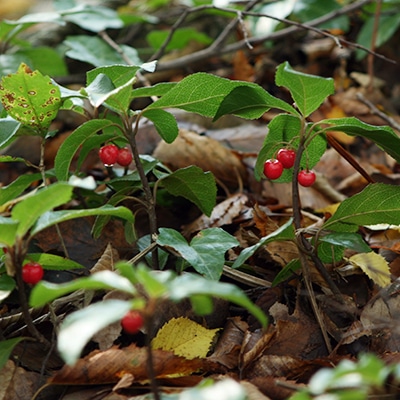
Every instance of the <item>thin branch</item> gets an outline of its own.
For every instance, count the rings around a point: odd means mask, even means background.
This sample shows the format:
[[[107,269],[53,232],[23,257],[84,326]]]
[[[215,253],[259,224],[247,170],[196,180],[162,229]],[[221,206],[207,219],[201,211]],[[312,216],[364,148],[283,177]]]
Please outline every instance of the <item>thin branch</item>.
[[[271,40],[277,40],[305,29],[315,29],[316,26],[320,25],[340,16],[356,10],[375,0],[362,0],[337,10],[333,11],[321,17],[315,19],[305,24],[300,24],[294,21],[278,19],[291,25],[291,26],[278,31],[260,37],[246,38],[242,40],[224,47],[216,49],[213,44],[206,48],[196,52],[186,55],[174,60],[166,61],[160,61],[157,67],[157,71],[162,71],[177,68],[181,68],[217,55],[231,53],[249,46],[259,44]],[[341,39],[322,30],[316,29],[320,34],[331,38],[336,42],[342,43],[352,47],[361,49],[369,53],[373,53],[377,57],[389,62],[396,63],[394,61],[374,52],[358,44]],[[237,14],[237,10],[212,6],[201,6],[189,11],[195,12],[207,9],[213,9]],[[242,11],[242,15],[249,15],[273,18],[266,14],[262,14]]]

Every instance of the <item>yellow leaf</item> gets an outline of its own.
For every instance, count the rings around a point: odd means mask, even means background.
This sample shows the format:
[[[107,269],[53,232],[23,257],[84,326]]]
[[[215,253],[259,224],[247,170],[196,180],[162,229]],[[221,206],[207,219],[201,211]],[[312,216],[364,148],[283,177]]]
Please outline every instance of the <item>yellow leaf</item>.
[[[152,347],[155,349],[160,349],[168,351],[172,351],[176,355],[184,357],[189,360],[199,357],[200,358],[205,358],[210,348],[216,334],[221,329],[207,329],[187,318],[182,317],[178,318],[174,318],[167,322],[158,332],[156,336],[152,341]]]
[[[376,253],[372,252],[366,253],[360,253],[352,256],[347,260],[356,267],[358,267],[376,284],[381,287],[385,287],[391,283],[389,266],[386,260],[380,255]]]

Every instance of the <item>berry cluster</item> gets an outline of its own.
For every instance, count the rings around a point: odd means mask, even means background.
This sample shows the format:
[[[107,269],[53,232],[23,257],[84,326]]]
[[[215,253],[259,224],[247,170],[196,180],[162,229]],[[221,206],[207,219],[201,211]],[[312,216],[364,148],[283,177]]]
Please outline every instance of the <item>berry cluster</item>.
[[[100,160],[102,161],[105,166],[110,167],[116,163],[121,166],[126,167],[132,162],[133,156],[131,151],[126,147],[122,148],[118,148],[115,144],[108,144],[100,148],[99,153]]]
[[[133,310],[131,310],[122,318],[121,323],[121,325],[124,331],[129,334],[134,334],[138,333],[140,329],[143,325],[143,318],[141,314],[137,311]]]
[[[264,175],[269,179],[274,180],[279,178],[282,174],[284,169],[288,169],[293,167],[295,161],[296,155],[295,151],[291,149],[283,148],[278,151],[276,158],[266,160],[264,164]],[[299,172],[297,178],[299,184],[305,187],[308,187],[313,185],[316,179],[314,171],[306,169]]]
[[[37,283],[43,278],[44,272],[43,268],[40,263],[33,262],[29,262],[25,264],[24,263],[22,270],[22,278],[24,282],[29,284],[33,284],[33,285]]]

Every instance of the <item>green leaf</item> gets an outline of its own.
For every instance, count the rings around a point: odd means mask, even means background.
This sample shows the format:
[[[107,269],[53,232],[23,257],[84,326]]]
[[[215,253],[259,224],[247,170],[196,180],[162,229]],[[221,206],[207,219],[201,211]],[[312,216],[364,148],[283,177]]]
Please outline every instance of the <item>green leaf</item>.
[[[202,212],[208,216],[210,216],[215,205],[216,201],[216,194],[217,190],[214,177],[211,172],[205,172],[197,166],[190,166],[178,170],[172,173],[161,180],[162,184],[168,192],[175,196],[182,196],[195,204]]]
[[[291,114],[297,115],[298,113],[295,109],[285,102],[271,95],[257,84],[253,86],[240,86],[233,89],[222,101],[214,117],[214,121],[226,114],[233,114],[248,119],[256,119],[260,117],[271,108],[275,108],[289,112]]]
[[[214,117],[217,112],[220,105],[225,96],[229,94],[235,87],[242,86],[250,86],[254,87],[257,85],[239,81],[233,81],[213,75],[205,73],[196,73],[187,76],[166,93],[158,100],[147,107],[147,110],[151,109],[170,108],[177,108],[196,113],[209,117]]]
[[[245,248],[240,254],[232,266],[232,268],[238,268],[261,247],[273,241],[280,240],[280,241],[293,240],[295,239],[294,229],[292,223],[294,219],[291,218],[284,224],[275,231],[268,235],[260,239],[258,243],[252,246]]]
[[[400,162],[400,138],[393,130],[393,129],[387,126],[376,126],[367,124],[354,117],[350,117],[348,118],[328,119],[320,121],[321,124],[328,124],[332,125],[324,129],[327,131],[331,130],[344,132],[349,135],[354,136],[362,136],[374,142],[387,153],[393,157],[398,162]]]
[[[27,338],[21,337],[16,337],[16,338],[5,340],[0,341],[0,370],[3,370],[2,369],[8,360],[15,346],[22,341],[26,339]]]
[[[173,82],[167,82],[165,83],[160,83],[150,87],[146,87],[136,88],[132,91],[131,95],[131,99],[133,99],[143,97],[149,97],[154,96],[159,97],[164,95],[177,85],[177,83]]]
[[[18,225],[19,227],[18,221],[15,221],[10,218],[6,217],[0,216],[0,245],[3,246],[8,246],[10,247],[14,245],[16,241],[17,233]]]
[[[160,228],[157,243],[161,246],[168,248],[172,248],[194,268],[199,273],[212,280],[218,280],[221,276],[225,260],[225,254],[227,250],[239,244],[235,238],[220,228],[210,228],[202,231],[194,237],[189,245],[184,237],[180,233],[173,229],[167,228]]]
[[[25,64],[21,64],[17,73],[3,77],[0,84],[0,98],[3,105],[8,114],[16,120],[25,125],[35,128],[41,135],[45,135],[50,124],[56,116],[61,104],[60,90],[58,86],[54,85],[49,77],[44,76],[38,71],[31,71],[29,67]]]
[[[121,55],[99,38],[95,36],[80,35],[68,36],[64,43],[70,49],[66,51],[67,57],[91,64],[97,67],[109,65],[120,64],[126,65],[127,63]],[[139,58],[136,50],[130,46],[120,45],[120,46],[124,53],[130,60],[133,65],[139,65],[143,63]]]
[[[275,277],[271,285],[273,287],[277,286],[279,283],[283,282],[293,276],[294,272],[300,269],[301,269],[301,264],[299,259],[294,259],[289,261]]]
[[[104,215],[108,215],[124,219],[132,223],[134,222],[134,217],[131,211],[125,207],[114,207],[106,205],[98,208],[77,210],[72,210],[50,211],[42,214],[36,223],[32,230],[31,234],[34,235],[40,231],[47,228],[52,225],[73,219],[90,216]]]
[[[334,82],[332,78],[326,78],[305,74],[292,69],[288,62],[285,62],[278,67],[275,79],[276,85],[288,88],[297,107],[303,116],[307,117],[319,107],[328,96],[334,93]]]
[[[38,262],[42,265],[44,269],[49,270],[66,270],[84,268],[82,265],[72,260],[59,256],[51,254],[43,253],[30,253],[26,255],[26,260]]]
[[[359,253],[363,253],[372,251],[368,245],[358,233],[342,232],[335,232],[325,235],[320,235],[318,239],[321,242],[327,243],[338,246],[341,246],[345,248],[351,249]]]
[[[0,188],[0,205],[3,205],[12,200],[14,200],[20,195],[34,182],[41,179],[41,173],[36,173],[38,174],[21,175],[11,183],[8,185]]]
[[[31,307],[40,307],[60,297],[78,290],[119,290],[133,295],[136,294],[136,290],[129,280],[118,275],[117,273],[106,270],[105,271],[96,272],[96,273],[88,277],[80,278],[66,283],[58,284],[53,283],[42,280],[35,285],[32,290],[29,302]]]
[[[74,364],[79,357],[84,347],[93,335],[102,329],[115,322],[121,320],[131,307],[131,303],[127,301],[117,300],[105,300],[100,302],[92,304],[67,316],[61,325],[57,343],[58,350],[66,363],[70,365]]]
[[[107,120],[94,119],[89,121],[88,121],[81,125],[70,134],[60,147],[55,158],[55,173],[59,181],[68,181],[69,169],[74,156],[82,144],[90,137],[96,134],[101,130],[112,125],[113,123]]]
[[[4,273],[0,275],[0,303],[9,296],[16,286],[16,283],[14,279],[10,276]]]
[[[6,146],[12,142],[16,137],[16,135],[21,125],[21,123],[13,119],[9,118],[4,118],[0,119],[0,148],[2,148]]]
[[[189,273],[186,273],[171,280],[169,284],[170,299],[177,302],[195,295],[205,295],[214,297],[224,299],[245,308],[259,320],[263,327],[265,327],[267,323],[267,318],[261,309],[250,301],[244,292],[235,285],[221,282],[206,280],[200,276]]]
[[[110,28],[113,29],[123,28],[123,23],[116,11],[110,8],[99,6],[101,5],[90,5],[84,4],[82,5],[78,5],[74,8],[63,11],[61,14],[66,21],[71,22],[86,30],[93,32],[99,32]]]
[[[132,80],[140,69],[140,66],[116,65],[110,66],[104,66],[90,70],[86,73],[87,79],[87,84],[89,85],[101,74],[106,75],[113,83],[115,87],[121,86]]]
[[[172,50],[185,48],[189,43],[194,41],[206,45],[211,44],[212,40],[209,36],[202,32],[200,32],[194,28],[184,27],[185,28],[180,28],[175,31],[165,50],[168,52]],[[170,30],[151,30],[149,34],[146,37],[146,39],[150,45],[155,49],[159,49],[165,41],[170,33]]]
[[[149,109],[143,111],[142,115],[153,122],[156,129],[159,134],[164,141],[168,143],[172,143],[177,137],[179,132],[177,122],[175,118],[172,114],[161,109],[154,109],[148,110]]]
[[[301,122],[299,118],[295,116],[286,114],[279,114],[271,120],[268,126],[268,131],[262,147],[258,155],[255,168],[255,176],[258,181],[263,177],[263,167],[266,160],[271,158],[275,158],[277,151],[281,148],[287,146],[290,142],[290,147],[296,151],[299,143],[299,135],[301,127]],[[326,139],[321,135],[317,135],[309,144],[306,150],[303,154],[300,167],[305,168],[312,168],[320,160],[326,149]],[[274,181],[278,183],[285,182],[291,182],[293,178],[293,168],[284,170],[280,178]]]
[[[359,226],[383,223],[400,225],[400,205],[399,201],[400,195],[400,186],[388,185],[381,183],[376,183],[369,185],[359,193],[343,201],[330,219],[329,218],[321,228],[327,230],[343,232],[353,232],[357,231]]]
[[[56,183],[40,189],[14,206],[11,213],[12,219],[19,222],[17,232],[16,232],[19,237],[23,237],[36,222],[38,219],[42,218],[45,213],[54,208],[63,205],[71,199],[73,187],[65,183]]]

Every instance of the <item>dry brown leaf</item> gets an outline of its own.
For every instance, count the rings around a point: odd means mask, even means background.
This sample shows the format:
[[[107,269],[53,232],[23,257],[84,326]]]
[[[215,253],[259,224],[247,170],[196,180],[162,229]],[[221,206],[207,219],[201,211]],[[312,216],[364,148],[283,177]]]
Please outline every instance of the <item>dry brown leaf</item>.
[[[147,356],[147,349],[138,347],[134,343],[122,349],[115,347],[103,352],[96,350],[91,353],[87,356],[77,361],[76,365],[70,366],[66,365],[52,377],[48,380],[52,384],[75,385],[117,383],[123,375],[130,374],[135,377],[135,382],[145,382],[149,379],[146,366]],[[202,370],[210,372],[217,371],[220,367],[216,364],[205,359],[197,359],[189,360],[175,355],[171,352],[160,350],[152,350],[154,371],[157,379],[165,379],[174,374],[189,375],[195,372]]]
[[[225,366],[230,369],[237,368],[239,361],[239,356],[245,332],[248,330],[248,324],[244,321],[243,321],[238,317],[234,317],[229,319],[220,337],[212,355],[208,357],[209,360],[217,362]]]
[[[204,214],[188,225],[183,226],[182,233],[185,237],[189,237],[192,234],[204,229],[214,227],[219,227],[231,224],[235,218],[239,216],[243,211],[245,204],[248,200],[248,197],[244,194],[239,193],[231,196],[215,206],[210,217],[208,217]]]
[[[250,63],[244,51],[240,50],[235,53],[233,60],[234,79],[244,81],[250,82],[254,82],[255,78],[255,73],[254,69]]]
[[[247,183],[247,170],[238,154],[221,145],[218,141],[206,136],[202,136],[193,132],[184,129],[180,129],[179,134],[175,141],[169,145],[163,141],[159,143],[153,154],[153,156],[165,164],[173,170],[190,166],[195,165],[206,171],[211,171],[217,179],[231,189],[236,189],[242,181],[245,186]]]
[[[100,271],[107,270],[113,271],[115,268],[114,269],[115,264],[119,259],[119,255],[117,250],[113,248],[112,244],[108,243],[106,248],[100,258],[96,263],[90,270],[90,273],[93,274]]]

